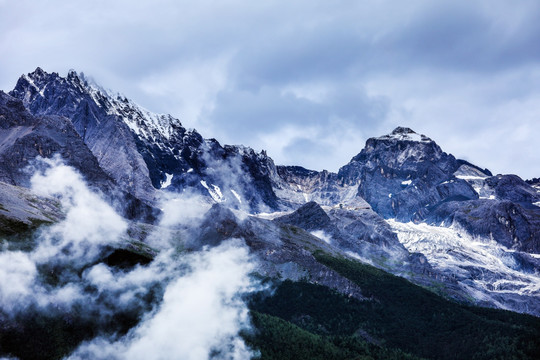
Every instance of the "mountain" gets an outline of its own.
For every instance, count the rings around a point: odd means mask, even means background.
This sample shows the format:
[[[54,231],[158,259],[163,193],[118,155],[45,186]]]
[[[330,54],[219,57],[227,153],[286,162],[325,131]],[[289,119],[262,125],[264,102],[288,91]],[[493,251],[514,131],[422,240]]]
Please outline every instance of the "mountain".
[[[245,339],[265,350],[281,338],[270,330],[279,328],[345,358],[370,355],[392,359],[391,351],[399,351],[395,358],[446,358],[441,351],[428,343],[443,344],[442,335],[469,322],[467,330],[476,337],[492,325],[496,334],[480,342],[483,353],[492,348],[505,341],[518,342],[524,358],[533,358],[537,347],[531,334],[539,334],[537,318],[478,310],[471,305],[508,310],[540,316],[540,189],[538,179],[524,181],[515,175],[499,175],[444,152],[432,139],[400,126],[387,135],[367,139],[365,147],[336,173],[310,170],[297,166],[277,166],[265,151],[258,152],[241,145],[224,145],[186,128],[172,116],[151,113],[120,94],[105,90],[83,74],[71,70],[66,77],[38,69],[21,77],[9,95],[0,91],[0,222],[8,247],[0,256],[20,257],[19,248],[37,257],[40,238],[73,218],[62,199],[34,193],[30,179],[43,165],[40,157],[61,161],[80,172],[88,186],[123,216],[122,226],[100,221],[125,231],[116,241],[108,241],[108,232],[94,257],[63,267],[53,262],[35,266],[40,291],[60,291],[62,285],[79,289],[81,298],[91,298],[96,305],[75,315],[56,309],[37,324],[28,319],[38,308],[20,315],[22,320],[0,311],[5,326],[0,326],[0,353],[31,359],[34,352],[24,353],[20,340],[36,328],[53,326],[61,333],[73,329],[75,345],[65,343],[65,336],[55,332],[52,339],[38,337],[40,346],[54,340],[67,349],[96,336],[117,337],[134,329],[151,311],[157,312],[173,279],[183,258],[227,246],[229,239],[243,239],[257,265],[254,272],[274,290],[262,290],[251,300],[252,320],[260,326],[258,334],[245,335]],[[125,295],[137,293],[136,301],[120,309],[101,289],[94,270],[107,279],[117,278],[114,292],[128,282]],[[462,356],[480,356],[464,333],[448,341],[453,350],[466,343]],[[502,318],[522,326],[515,335],[501,322]],[[397,330],[387,312],[408,320]],[[325,313],[333,305],[343,330]],[[89,321],[91,311],[111,314],[105,319]],[[426,326],[434,333],[421,339],[412,338]],[[92,225],[88,231],[100,230],[102,225],[81,217]],[[146,281],[144,286],[129,283],[128,278]],[[69,315],[84,319],[75,327]],[[57,232],[50,244],[62,243]],[[74,243],[60,251],[69,255]],[[181,257],[164,261],[171,252]]]
[[[100,182],[92,172],[98,172],[107,177],[119,188],[145,204],[156,207],[156,197],[161,189],[179,193],[187,190],[205,196],[209,203],[217,203],[252,214],[295,211],[280,220],[320,236],[341,249],[386,270],[428,287],[433,280],[445,282],[449,296],[460,298],[471,296],[483,304],[537,312],[534,268],[538,270],[538,259],[532,255],[540,252],[540,207],[533,205],[540,201],[540,193],[515,175],[498,175],[446,153],[431,139],[408,128],[399,127],[387,135],[368,139],[364,148],[336,173],[312,171],[296,166],[277,166],[265,152],[258,153],[244,146],[222,145],[214,139],[205,139],[195,130],[186,130],[179,120],[167,115],[152,114],[123,96],[105,90],[83,75],[71,70],[65,78],[39,69],[21,77],[10,95],[21,100],[30,113],[22,118],[62,116],[75,139],[73,149],[83,149],[87,152],[74,158],[94,160],[84,166],[75,164],[90,183],[99,186]],[[512,259],[510,268],[504,260],[496,272],[484,257],[457,270],[436,258],[437,252],[412,245],[410,239],[425,235],[421,224],[449,229],[451,236],[441,243],[431,242],[438,251],[461,246],[461,237],[479,238],[481,242],[496,241],[500,257]],[[498,282],[512,283],[499,288],[484,285]],[[410,221],[417,223],[404,230],[400,223]],[[462,261],[464,254],[459,254],[447,261]],[[468,256],[474,256],[478,252],[467,250]],[[394,219],[399,222],[386,222],[382,219]],[[22,168],[11,163],[8,168]]]
[[[187,188],[211,195],[214,200],[230,202],[239,206],[243,203],[253,209],[278,209],[277,199],[269,182],[269,172],[275,170],[272,160],[263,153],[257,154],[251,149],[240,146],[222,146],[214,139],[205,140],[196,130],[186,130],[178,120],[168,115],[153,114],[119,94],[113,95],[92,82],[83,75],[71,70],[64,79],[56,73],[47,73],[38,67],[34,72],[21,77],[10,95],[21,100],[31,113],[37,116],[54,114],[69,118],[80,137],[98,160],[100,166],[121,188],[147,203],[153,203],[156,189],[166,188],[170,190],[181,191]]]
[[[463,200],[477,199],[478,195],[467,181],[456,177],[453,182],[448,181],[461,166],[468,167],[465,163],[457,160],[451,155],[444,153],[435,142],[423,135],[419,135],[409,128],[398,127],[391,134],[376,138],[371,138],[367,140],[365,148],[346,165],[339,170],[338,177],[342,182],[350,184],[358,184],[358,194],[371,204],[374,210],[386,218],[395,218],[401,221],[410,221],[416,216],[421,216],[425,207],[454,199]]]
[[[141,201],[130,193],[119,188],[112,178],[100,167],[98,161],[76,131],[70,119],[59,115],[33,115],[26,109],[21,101],[5,93],[0,90],[0,110],[2,114],[2,121],[0,125],[0,181],[13,185],[28,187],[31,174],[28,169],[37,166],[35,159],[39,157],[51,157],[58,154],[69,165],[81,172],[92,186],[104,193],[111,201],[123,204],[116,209],[129,218],[138,218],[155,219],[155,210],[152,206]]]

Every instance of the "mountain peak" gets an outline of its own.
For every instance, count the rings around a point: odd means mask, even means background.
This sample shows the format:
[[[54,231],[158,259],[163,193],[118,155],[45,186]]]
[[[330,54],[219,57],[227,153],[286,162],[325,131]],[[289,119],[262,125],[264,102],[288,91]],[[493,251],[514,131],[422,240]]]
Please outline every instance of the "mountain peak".
[[[136,135],[149,139],[161,136],[168,139],[183,126],[179,120],[169,115],[152,113],[118,93],[107,90],[96,82],[92,77],[88,77],[82,72],[70,69],[66,77],[62,77],[55,73],[48,73],[39,67],[33,72],[22,76],[14,90],[9,94],[23,100],[26,105],[32,104],[30,110],[44,115],[47,111],[51,111],[49,101],[54,103],[54,99],[44,99],[49,96],[63,98],[62,103],[85,104],[92,104],[95,113],[101,112],[119,117]],[[74,110],[66,106],[64,116],[71,116]],[[43,99],[36,101],[36,96]],[[81,102],[82,98],[87,101]],[[67,97],[71,100],[66,101]]]
[[[384,140],[410,141],[419,142],[431,142],[432,140],[426,136],[422,134],[418,134],[413,130],[411,128],[398,126],[389,134],[381,136],[377,139]]]
[[[414,130],[410,129],[412,128],[397,126],[392,132],[392,134],[417,134]]]
[[[37,67],[33,72],[26,74],[28,75],[23,75],[22,78],[24,78],[35,85],[36,87],[40,87],[41,83],[47,82],[51,76],[58,75],[57,73],[50,73],[50,74],[45,71],[40,67]]]
[[[35,71],[32,73],[30,73],[38,76],[42,76],[47,74],[45,72],[42,68],[38,67],[37,67]]]

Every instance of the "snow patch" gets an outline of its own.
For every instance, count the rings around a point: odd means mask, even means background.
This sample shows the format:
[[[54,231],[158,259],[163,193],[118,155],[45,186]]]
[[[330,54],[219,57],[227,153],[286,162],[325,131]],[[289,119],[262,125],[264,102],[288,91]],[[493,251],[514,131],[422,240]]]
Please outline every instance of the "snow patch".
[[[239,203],[243,203],[242,202],[240,195],[234,190],[232,189],[230,190],[235,197],[238,201]]]
[[[483,180],[487,177],[480,176],[470,175],[456,175],[455,174],[456,178],[464,180]]]
[[[223,202],[225,199],[219,187],[211,183],[209,187],[207,183],[205,180],[201,180],[200,182],[202,186],[206,188],[208,191],[213,200],[219,203]]]
[[[269,213],[260,212],[262,213],[253,214],[252,216],[263,219],[268,220],[272,220],[279,217],[290,214],[294,211],[291,210],[289,211],[281,211]]]
[[[171,185],[172,180],[173,176],[172,174],[165,173],[166,178],[165,181],[163,181],[161,185],[161,189],[164,189]]]

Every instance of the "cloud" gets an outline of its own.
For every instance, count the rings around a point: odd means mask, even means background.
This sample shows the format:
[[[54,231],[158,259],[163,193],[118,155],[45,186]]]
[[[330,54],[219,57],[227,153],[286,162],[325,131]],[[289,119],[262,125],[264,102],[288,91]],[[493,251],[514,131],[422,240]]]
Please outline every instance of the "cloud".
[[[88,189],[81,175],[72,168],[64,164],[59,156],[49,159],[38,159],[38,167],[44,167],[43,171],[36,172],[31,179],[31,190],[37,194],[44,196],[53,196],[58,197],[67,215],[64,220],[48,228],[41,233],[40,243],[34,254],[34,258],[39,262],[46,262],[53,258],[57,261],[77,261],[81,259],[90,260],[96,257],[103,246],[116,244],[125,233],[127,229],[127,222],[120,216],[97,194]]]
[[[227,143],[257,143],[260,149],[266,149],[277,164],[295,165],[300,164],[309,168],[336,170],[341,165],[345,164],[362,149],[367,134],[375,133],[381,124],[377,122],[388,110],[387,100],[381,96],[374,97],[368,96],[362,87],[354,84],[344,84],[340,87],[332,85],[314,85],[314,91],[311,86],[300,85],[288,85],[284,88],[266,86],[256,91],[232,91],[228,93],[222,92],[218,95],[215,105],[215,110],[208,117],[207,128],[215,124],[228,124],[215,131],[220,139]],[[235,119],[228,123],[227,119]]]
[[[46,317],[69,317],[76,322],[87,322],[99,336],[80,345],[68,359],[122,359],[128,357],[134,359],[207,359],[211,357],[227,359],[249,359],[253,354],[238,333],[250,327],[248,312],[243,296],[259,287],[251,276],[256,264],[243,240],[237,239],[228,240],[215,247],[192,253],[180,252],[183,244],[171,235],[173,229],[195,228],[210,205],[193,195],[173,199],[171,194],[164,199],[162,221],[149,236],[159,251],[154,260],[145,266],[137,265],[127,268],[110,267],[104,260],[114,248],[121,248],[127,245],[127,223],[97,194],[87,187],[81,175],[72,168],[65,165],[59,157],[36,160],[33,169],[36,173],[31,177],[32,190],[38,194],[58,198],[66,214],[65,219],[55,224],[39,229],[34,238],[27,241],[36,245],[29,251],[17,251],[4,248],[0,253],[0,316],[14,326],[24,329],[25,324],[16,324],[29,313],[42,314]],[[119,336],[118,314],[141,320],[125,336]],[[187,241],[188,230],[182,232],[182,241]]]
[[[214,137],[224,143],[240,143],[259,149],[265,148],[277,163],[291,164],[295,162],[311,168],[336,170],[360,151],[367,138],[390,132],[395,125],[411,126],[448,145],[448,151],[467,155],[481,166],[489,166],[503,172],[515,172],[525,177],[539,176],[532,164],[540,162],[540,154],[529,149],[540,129],[538,124],[528,123],[528,134],[513,142],[508,138],[505,143],[521,155],[522,161],[513,164],[504,157],[494,156],[490,160],[488,148],[497,149],[502,139],[494,133],[494,123],[509,131],[522,114],[538,112],[538,82],[526,80],[528,73],[533,80],[540,67],[540,48],[536,45],[540,32],[540,25],[535,16],[540,10],[540,4],[533,0],[523,0],[510,4],[503,0],[465,1],[396,1],[326,2],[314,1],[249,3],[233,0],[217,3],[162,0],[155,2],[97,2],[76,5],[59,0],[42,4],[23,0],[0,4],[0,49],[9,56],[3,58],[0,70],[1,88],[10,90],[19,75],[39,66],[65,74],[71,67],[91,75],[106,87],[116,89],[155,112],[169,113],[180,118],[186,126],[196,128],[206,137]],[[488,85],[489,93],[498,92],[497,98],[467,91],[476,84]],[[346,122],[346,127],[357,141],[342,139],[343,128],[332,126],[335,119]],[[499,113],[515,108],[519,104],[519,111],[499,122]],[[322,156],[313,146],[320,142],[330,155]],[[449,138],[471,143],[464,147]],[[305,131],[303,136],[293,136],[299,129]],[[290,140],[268,142],[269,138]]]
[[[310,232],[312,235],[324,241],[329,244],[333,243],[332,242],[332,237],[323,231],[321,230],[318,230]]]
[[[160,221],[160,226],[167,227],[171,227],[177,225],[187,226],[199,222],[205,213],[210,209],[210,205],[204,198],[194,194],[183,194],[179,198],[178,194],[172,194],[164,193],[162,197],[160,206],[163,212],[163,215]]]
[[[253,290],[253,284],[249,274],[254,268],[245,245],[236,240],[231,240],[211,249],[196,253],[180,259],[182,263],[188,264],[189,270],[169,284],[165,290],[163,301],[155,312],[148,314],[141,324],[124,337],[115,341],[99,338],[80,346],[68,359],[119,359],[123,358],[138,359],[169,359],[178,358],[194,360],[214,358],[223,359],[250,359],[253,353],[245,344],[238,334],[241,329],[249,327],[248,310],[240,295]]]
[[[32,295],[32,286],[35,280],[37,274],[37,270],[35,265],[28,255],[22,252],[16,252],[6,251],[0,253],[0,306],[9,313],[13,311],[16,306],[24,299]]]
[[[32,189],[37,195],[58,197],[66,214],[65,219],[50,226],[43,227],[37,231],[33,241],[36,245],[30,252],[4,250],[0,255],[3,264],[0,268],[2,282],[0,286],[0,308],[11,316],[33,305],[43,308],[51,306],[58,308],[68,308],[73,304],[85,298],[77,273],[81,269],[95,261],[105,247],[117,244],[127,228],[126,222],[97,194],[88,189],[80,174],[74,169],[63,164],[59,156],[51,159],[37,159],[34,165],[35,174],[31,178]],[[45,277],[52,275],[58,279],[58,286],[51,286],[44,278],[43,269],[50,272]],[[27,242],[32,242],[29,238]]]

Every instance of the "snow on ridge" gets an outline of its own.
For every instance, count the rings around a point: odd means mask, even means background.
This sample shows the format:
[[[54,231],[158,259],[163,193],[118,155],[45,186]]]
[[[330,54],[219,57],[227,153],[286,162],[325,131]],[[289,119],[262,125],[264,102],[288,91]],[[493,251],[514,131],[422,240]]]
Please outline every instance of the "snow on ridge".
[[[431,142],[432,140],[424,135],[419,134],[409,129],[395,131],[399,129],[395,129],[391,134],[384,135],[377,138],[377,139],[382,140],[392,140],[403,141],[424,142]]]
[[[153,139],[154,137],[152,133],[155,131],[160,135],[168,140],[174,133],[174,125],[181,126],[180,121],[169,115],[161,114],[155,114],[126,98],[119,96],[115,98],[108,98],[111,106],[108,110],[108,114],[116,115],[122,118],[125,123],[138,135],[148,139]]]
[[[39,88],[35,83],[31,77],[25,74],[21,76],[43,97],[44,95],[44,91],[45,87],[42,89]],[[24,99],[25,102],[29,102],[30,100],[31,95],[30,92],[27,91],[25,94]]]
[[[78,74],[73,70],[73,74],[78,77],[83,91],[87,92],[92,98],[95,104],[99,106],[105,105],[105,109],[109,115],[115,115],[121,118],[128,127],[137,135],[147,139],[154,139],[153,133],[156,132],[160,135],[168,140],[174,133],[175,127],[182,126],[179,120],[167,114],[159,114],[153,113],[129,99],[124,95],[120,93],[105,89],[95,82],[92,78],[88,78],[82,73]]]
[[[483,176],[467,175],[455,175],[456,178],[464,180],[483,180],[487,178],[487,176]]]
[[[173,174],[165,173],[166,178],[165,181],[163,181],[160,188],[163,189],[164,189],[171,185],[173,176]]]
[[[103,87],[96,82],[92,77],[88,77],[83,73],[77,73],[74,69],[70,69],[66,77],[61,77],[52,72],[54,81],[59,81],[60,86],[65,86],[74,88],[80,93],[89,95],[94,103],[105,111],[109,115],[113,115],[118,117],[138,136],[145,139],[154,141],[161,137],[169,141],[178,128],[182,127],[180,120],[175,118],[168,114],[157,114],[150,111],[132,101],[122,94]],[[30,88],[35,89],[43,98],[49,81],[43,81],[43,73],[36,73],[34,74],[23,74],[22,78],[26,80],[29,84]],[[31,95],[28,90],[24,100],[28,101]]]

